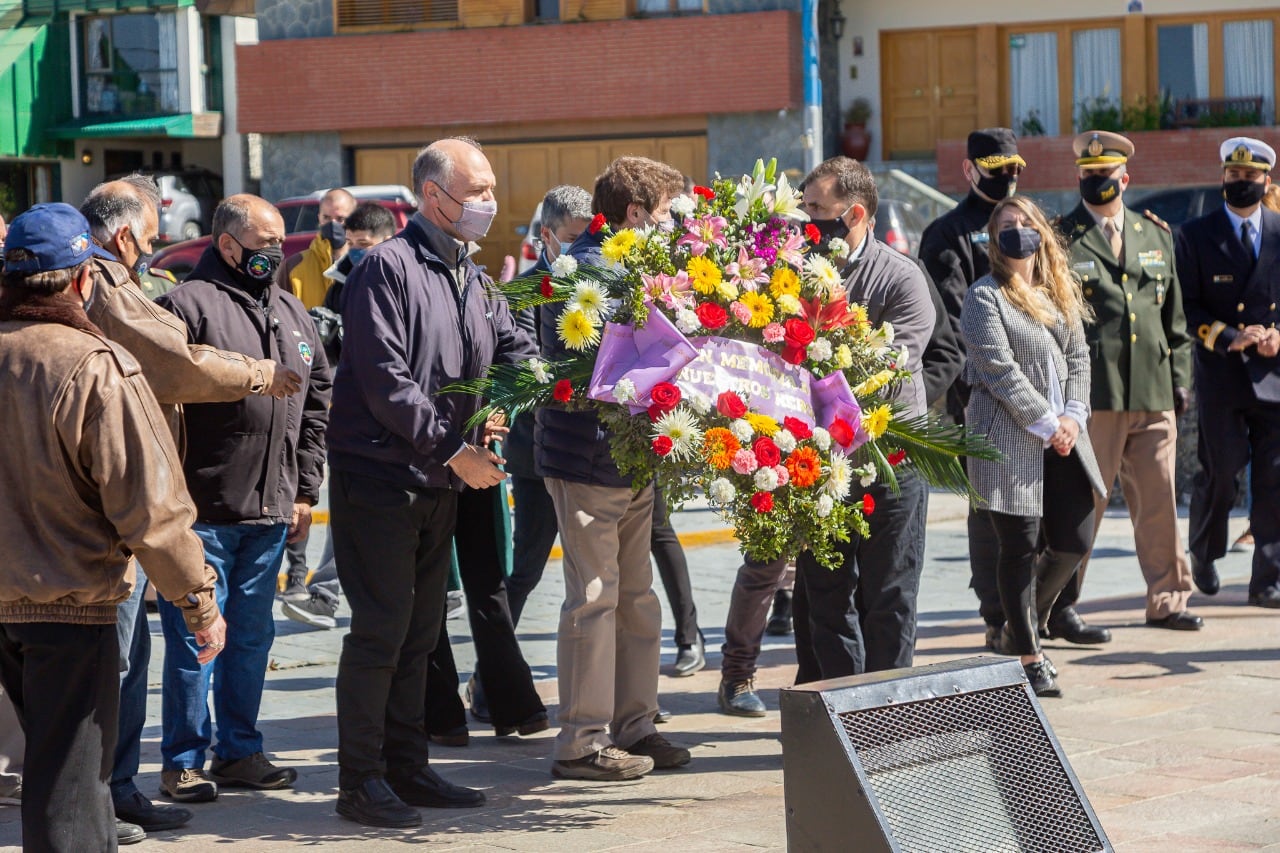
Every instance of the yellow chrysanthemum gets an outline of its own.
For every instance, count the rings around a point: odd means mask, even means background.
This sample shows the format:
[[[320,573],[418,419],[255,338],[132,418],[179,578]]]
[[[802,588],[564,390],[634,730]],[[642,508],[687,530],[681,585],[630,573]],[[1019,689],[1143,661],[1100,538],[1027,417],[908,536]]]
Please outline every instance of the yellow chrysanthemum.
[[[834,355],[835,366],[839,369],[847,369],[853,365],[853,357],[851,348],[848,345],[842,344],[836,347]]]
[[[753,328],[763,328],[772,320],[774,313],[774,307],[772,302],[766,295],[756,292],[745,292],[740,299],[741,303],[751,311],[751,317],[748,325]]]
[[[711,260],[703,256],[695,256],[690,259],[687,265],[686,270],[694,288],[699,294],[710,295],[715,292],[722,281],[723,275],[719,267]]]
[[[848,312],[853,316],[853,325],[860,327],[865,326],[868,322],[868,314],[865,306],[858,303],[851,303],[848,308]]]
[[[785,294],[776,297],[778,309],[786,315],[799,315],[802,311],[802,307],[798,297],[790,294]]]
[[[744,418],[756,432],[762,435],[771,436],[778,432],[779,428],[779,424],[774,418],[760,413],[749,412],[744,415]]]
[[[601,253],[606,260],[615,263],[621,263],[635,247],[638,241],[638,236],[634,230],[628,228],[624,228],[607,238],[601,246]]]
[[[863,413],[862,424],[868,435],[873,439],[878,439],[886,431],[891,419],[890,408],[886,405],[882,405]]]
[[[795,271],[787,267],[781,267],[775,270],[770,280],[770,292],[775,299],[784,295],[799,296],[801,287],[799,278]]]
[[[716,292],[725,302],[731,302],[737,298],[739,293],[738,286],[731,281],[727,280],[721,280],[716,288]]]
[[[565,311],[559,318],[557,324],[558,335],[568,348],[580,351],[598,343],[600,338],[599,329],[587,314],[579,309]]]
[[[894,372],[889,370],[884,370],[866,379],[853,389],[854,394],[860,397],[873,394],[882,388],[894,378]]]

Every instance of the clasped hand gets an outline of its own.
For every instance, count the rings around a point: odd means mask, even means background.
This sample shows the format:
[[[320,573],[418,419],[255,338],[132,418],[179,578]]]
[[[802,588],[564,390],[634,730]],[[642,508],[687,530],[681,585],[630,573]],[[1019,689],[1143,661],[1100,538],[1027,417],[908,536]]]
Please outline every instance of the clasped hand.
[[[1058,428],[1050,439],[1050,444],[1057,453],[1062,456],[1069,455],[1074,447],[1078,437],[1080,427],[1074,418],[1059,415],[1058,422]]]
[[[1243,329],[1229,345],[1228,350],[1232,352],[1241,352],[1250,347],[1255,347],[1258,355],[1269,358],[1280,354],[1280,330],[1272,328],[1268,329],[1258,325],[1251,325]]]

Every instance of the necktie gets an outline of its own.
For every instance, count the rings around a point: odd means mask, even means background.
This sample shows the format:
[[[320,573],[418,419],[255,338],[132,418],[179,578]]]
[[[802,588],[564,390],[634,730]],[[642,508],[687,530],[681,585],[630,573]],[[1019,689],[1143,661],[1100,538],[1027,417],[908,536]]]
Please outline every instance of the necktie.
[[[1240,228],[1240,238],[1242,243],[1248,252],[1251,259],[1256,259],[1254,244],[1251,235],[1251,223],[1247,220],[1242,220]]]
[[[1113,253],[1117,260],[1121,259],[1123,248],[1123,242],[1121,234],[1111,219],[1105,219],[1103,225],[1103,231],[1108,240]]]

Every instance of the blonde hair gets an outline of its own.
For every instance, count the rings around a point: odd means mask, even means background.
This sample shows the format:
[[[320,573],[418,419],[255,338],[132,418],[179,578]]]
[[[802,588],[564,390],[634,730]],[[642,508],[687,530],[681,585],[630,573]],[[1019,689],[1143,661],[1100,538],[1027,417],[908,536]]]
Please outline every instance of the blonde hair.
[[[1069,267],[1067,252],[1061,237],[1038,206],[1026,196],[1014,195],[997,202],[988,223],[989,255],[992,275],[1013,305],[1043,325],[1052,326],[1062,318],[1070,325],[1092,319],[1092,308],[1084,301],[1078,279]],[[1012,269],[1009,258],[999,250],[997,223],[1002,210],[1014,206],[1030,220],[1031,227],[1039,233],[1041,240],[1033,259],[1032,281],[1028,282]]]
[[[1267,189],[1262,200],[1262,205],[1275,212],[1280,212],[1280,184],[1272,183]]]

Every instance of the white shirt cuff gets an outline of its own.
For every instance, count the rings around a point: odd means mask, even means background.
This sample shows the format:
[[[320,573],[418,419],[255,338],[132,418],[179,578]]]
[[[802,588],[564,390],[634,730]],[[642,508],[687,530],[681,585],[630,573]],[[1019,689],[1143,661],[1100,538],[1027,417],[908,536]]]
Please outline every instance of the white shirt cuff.
[[[1049,441],[1057,430],[1059,425],[1057,413],[1049,411],[1037,421],[1026,427],[1027,431],[1045,441]]]

